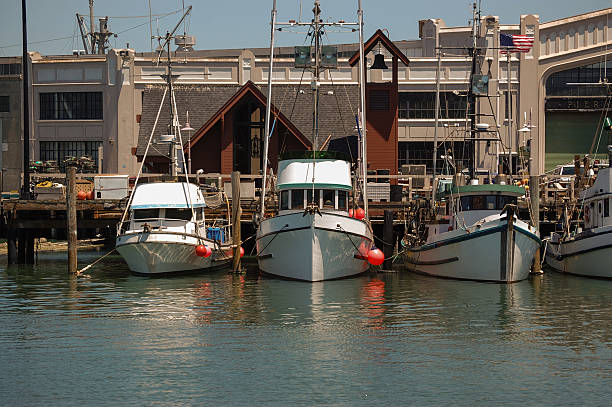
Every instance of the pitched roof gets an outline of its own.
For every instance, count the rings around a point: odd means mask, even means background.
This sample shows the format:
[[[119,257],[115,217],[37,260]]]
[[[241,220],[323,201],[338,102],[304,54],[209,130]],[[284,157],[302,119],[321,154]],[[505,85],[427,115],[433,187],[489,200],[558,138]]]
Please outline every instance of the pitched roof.
[[[332,140],[356,135],[355,126],[359,100],[359,90],[357,85],[341,84],[339,85],[321,85],[320,90],[319,115],[319,137],[316,144],[320,147],[330,134]],[[180,123],[184,125],[186,114],[189,110],[190,124],[193,129],[200,129],[215,118],[223,109],[242,90],[246,88],[238,85],[177,85],[174,88]],[[274,106],[278,108],[288,122],[312,144],[314,144],[312,128],[313,120],[313,94],[310,88],[310,83],[300,84],[285,84],[273,85],[272,101]],[[142,106],[142,114],[139,132],[137,155],[143,156],[161,101],[164,85],[151,86],[144,90]],[[160,115],[154,138],[167,133],[167,125],[169,121],[169,110],[164,106]],[[148,156],[168,155],[168,147],[151,146]],[[265,101],[267,86],[258,86],[251,83],[252,87],[259,90]],[[184,143],[187,135],[182,133]],[[191,135],[193,140],[198,131]],[[254,89],[250,89],[251,93],[255,94]],[[168,104],[167,98],[164,104]]]
[[[244,85],[200,128],[196,132],[191,141],[194,145],[199,140],[220,120],[222,116],[228,112],[243,98],[248,94],[254,96],[264,107],[267,99],[263,94],[259,88],[251,81],[249,81]],[[309,147],[313,145],[310,140],[304,136],[300,130],[296,128],[276,106],[272,105],[271,108],[273,115],[275,115],[279,118],[281,123],[291,131],[305,146]]]
[[[394,56],[396,57],[406,65],[409,65],[409,60],[403,52],[383,33],[381,29],[378,29],[364,44],[364,55],[368,54],[379,41],[380,41],[385,48]],[[359,50],[349,59],[350,66],[354,66],[359,59]]]

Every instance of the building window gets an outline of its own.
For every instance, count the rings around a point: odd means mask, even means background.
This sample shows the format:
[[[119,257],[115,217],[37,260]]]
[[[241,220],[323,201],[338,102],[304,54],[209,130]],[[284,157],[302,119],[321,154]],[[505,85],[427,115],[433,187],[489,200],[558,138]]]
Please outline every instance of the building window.
[[[0,75],[19,75],[21,72],[21,64],[17,63],[12,63],[14,64],[0,64]]]
[[[103,101],[102,92],[56,92],[52,93],[40,93],[40,120],[86,120],[103,119]]]
[[[90,159],[94,169],[97,165],[98,157],[98,148],[103,145],[101,141],[40,141],[40,161],[55,161],[63,172],[65,165],[65,160],[70,157],[72,157],[83,160],[84,157]]]
[[[596,96],[603,97],[607,96],[605,86],[600,85],[601,82],[612,81],[612,61],[607,61],[583,66],[554,73],[546,80],[546,97],[554,96],[573,97],[585,97]]]
[[[10,112],[10,100],[9,96],[0,96],[0,112]]]
[[[435,92],[401,92],[399,95],[399,118],[404,119],[435,119]],[[467,106],[467,97],[454,94],[453,92],[440,92],[440,119],[465,119]]]
[[[437,150],[436,172],[439,174],[454,174],[457,166],[464,169],[469,167],[469,162],[470,152],[468,148],[469,143],[457,141],[453,142],[440,143]],[[425,165],[427,174],[431,174],[433,170],[433,142],[398,142],[398,163],[399,167],[410,165]]]
[[[369,103],[368,107],[370,110],[385,111],[389,111],[389,94],[388,90],[371,90],[369,93]]]

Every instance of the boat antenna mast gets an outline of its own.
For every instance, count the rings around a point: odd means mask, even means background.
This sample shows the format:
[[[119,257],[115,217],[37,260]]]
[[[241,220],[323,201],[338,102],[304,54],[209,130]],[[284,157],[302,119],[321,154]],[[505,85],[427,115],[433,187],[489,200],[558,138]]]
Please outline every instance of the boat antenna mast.
[[[268,94],[266,108],[263,155],[263,166],[262,187],[259,216],[259,220],[264,219],[269,143],[270,136],[272,75],[273,61],[274,35],[276,30],[282,31],[283,27],[297,27],[302,26],[311,28],[313,31],[315,46],[315,61],[314,65],[310,67],[313,71],[313,76],[312,87],[314,95],[313,134],[314,143],[313,158],[317,157],[317,140],[319,131],[318,124],[318,112],[321,63],[320,37],[322,34],[322,29],[327,26],[333,26],[341,28],[347,28],[354,32],[359,25],[360,33],[361,53],[363,55],[362,24],[360,13],[360,23],[348,22],[341,20],[337,22],[323,22],[320,18],[320,4],[319,0],[315,0],[313,9],[314,17],[311,22],[305,22],[290,20],[287,22],[276,22],[276,0],[273,0],[273,5],[271,16],[270,53],[268,77]],[[363,122],[365,123],[365,113],[362,111]],[[367,197],[365,201],[366,215],[367,213]],[[361,12],[361,0],[359,0],[359,9]],[[362,72],[359,77],[363,76]]]
[[[179,143],[176,137],[180,131],[180,126],[178,122],[178,118],[175,118],[174,111],[175,105],[174,90],[173,92],[172,82],[178,75],[172,75],[171,56],[170,44],[175,32],[180,26],[186,17],[192,11],[192,6],[189,6],[179,21],[175,26],[172,31],[168,32],[163,36],[156,36],[153,38],[157,39],[160,44],[157,60],[159,64],[164,49],[167,49],[167,73],[160,76],[167,82],[169,97],[170,127],[173,137],[170,142],[170,175],[174,178],[177,174],[177,165],[176,148]],[[161,39],[165,40],[163,44],[161,44]]]
[[[470,156],[470,169],[469,167],[470,182],[475,179],[476,167],[476,122],[477,118],[476,109],[476,96],[474,92],[474,83],[473,79],[478,67],[477,62],[479,51],[477,44],[477,39],[479,36],[480,10],[477,6],[476,2],[473,3],[472,26],[472,45],[470,51],[472,62],[471,70],[469,78],[468,103],[469,108],[468,115],[470,122],[469,150]]]
[[[268,155],[270,132],[271,101],[272,93],[272,81],[274,46],[274,37],[275,31],[277,10],[276,9],[276,0],[273,0],[273,5],[271,13],[270,46],[269,59],[268,82],[265,119],[264,128],[263,163],[262,186],[260,208],[259,218],[261,221],[264,217],[265,211],[265,201],[267,177]]]

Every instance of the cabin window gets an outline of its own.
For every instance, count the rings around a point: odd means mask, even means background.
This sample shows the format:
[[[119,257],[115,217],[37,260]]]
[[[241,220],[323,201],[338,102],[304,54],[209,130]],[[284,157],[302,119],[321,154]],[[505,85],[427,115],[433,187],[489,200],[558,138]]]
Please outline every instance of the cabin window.
[[[155,208],[156,209],[137,209],[132,212],[134,213],[133,217],[135,220],[150,219],[155,219],[159,217],[159,209]]]
[[[486,206],[487,210],[492,210],[496,209],[497,203],[497,197],[495,196],[486,196]]]
[[[461,197],[459,210],[465,211],[476,210],[501,210],[508,204],[512,204],[516,205],[517,199],[516,197],[508,196],[501,196],[492,195],[488,196],[465,196]]]
[[[167,208],[166,211],[165,217],[166,219],[177,220],[191,220],[192,218],[192,213],[191,209],[173,208]]]
[[[507,204],[516,205],[517,203],[517,197],[507,196],[499,196],[498,199],[498,205],[497,209],[502,210]]]
[[[346,210],[347,208],[347,191],[338,191],[338,209],[341,210]]]
[[[610,199],[605,199],[604,202],[604,217],[608,217],[610,216],[609,212],[610,208]]]
[[[304,207],[304,191],[302,190],[292,190],[291,193],[291,208],[294,209],[303,209]]]
[[[603,213],[602,212],[602,205],[601,200],[599,203],[598,201],[598,206],[599,214]]]
[[[307,203],[311,203],[314,202],[315,204],[320,206],[320,190],[314,190],[314,201],[313,198],[313,194],[312,196],[313,191],[312,189],[308,189],[307,192]]]
[[[280,210],[285,210],[289,209],[289,190],[282,190],[280,196],[280,207],[279,205]]]
[[[196,214],[196,220],[198,221],[202,221],[204,218],[204,208],[198,208],[195,210]]]
[[[323,190],[323,207],[325,208],[329,208],[334,209],[335,207],[335,191],[333,190],[329,190],[325,189],[327,190]]]

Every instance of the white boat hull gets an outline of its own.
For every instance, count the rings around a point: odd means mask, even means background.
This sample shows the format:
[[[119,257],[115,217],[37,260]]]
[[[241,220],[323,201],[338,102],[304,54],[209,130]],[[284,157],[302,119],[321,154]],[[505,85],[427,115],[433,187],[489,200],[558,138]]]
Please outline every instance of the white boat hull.
[[[265,273],[285,278],[308,281],[319,281],[349,277],[365,272],[369,269],[367,256],[373,241],[371,229],[366,222],[338,214],[326,213],[310,215],[297,212],[263,220],[258,228],[256,241],[259,267]]]
[[[561,272],[592,277],[612,278],[612,268],[609,264],[612,257],[612,226],[597,228],[590,231],[592,233],[584,233],[572,239],[559,242],[548,241],[546,251],[546,261],[548,265]]]
[[[411,271],[427,274],[440,277],[495,282],[506,283],[516,282],[526,279],[529,275],[536,249],[540,247],[541,242],[539,238],[530,231],[515,223],[510,232],[505,218],[500,221],[496,221],[484,224],[477,230],[472,231],[458,230],[440,234],[438,240],[417,247],[405,249],[403,254],[405,266]]]
[[[145,275],[154,275],[201,270],[210,270],[225,267],[232,259],[225,255],[225,251],[230,250],[229,246],[223,246],[218,250],[213,250],[210,257],[201,257],[196,255],[195,251],[198,241],[194,236],[181,236],[177,234],[147,233],[138,233],[125,234],[117,237],[116,248],[125,261],[132,272]],[[215,247],[213,241],[204,241],[210,248]]]

